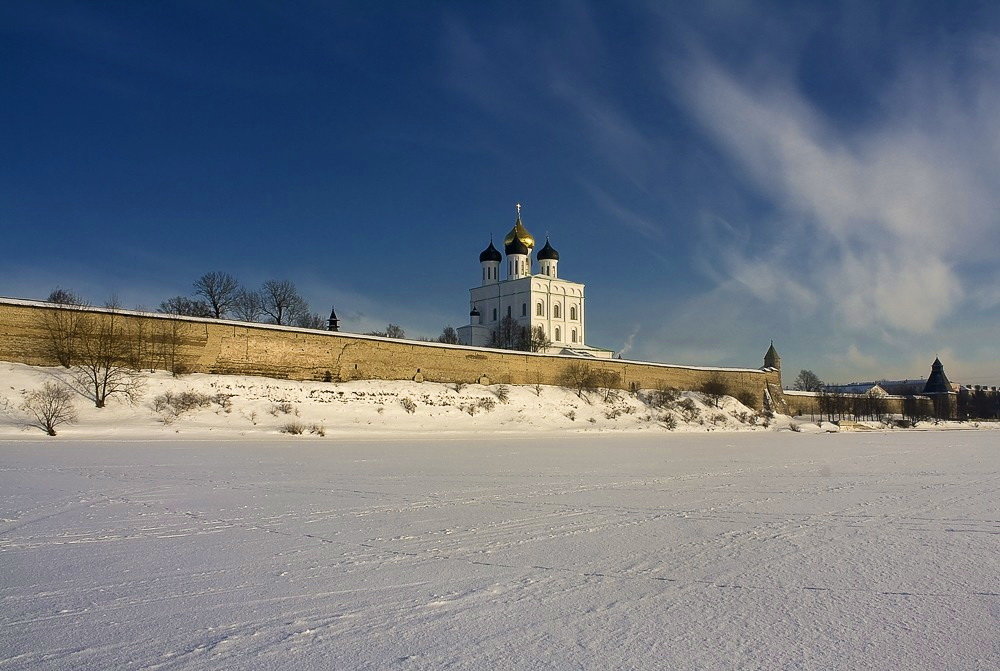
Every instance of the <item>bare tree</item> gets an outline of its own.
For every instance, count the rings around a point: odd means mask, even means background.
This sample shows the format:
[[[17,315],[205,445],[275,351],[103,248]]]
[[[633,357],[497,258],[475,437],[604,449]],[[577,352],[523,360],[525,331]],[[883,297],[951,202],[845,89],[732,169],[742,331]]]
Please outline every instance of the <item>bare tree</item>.
[[[292,325],[297,327],[321,330],[325,330],[326,322],[321,316],[315,313],[304,312],[296,316],[293,320]]]
[[[824,383],[819,379],[817,375],[810,370],[802,369],[793,382],[793,389],[801,391],[819,391],[823,389]]]
[[[264,284],[260,293],[263,313],[269,317],[274,324],[285,325],[293,323],[295,319],[303,313],[309,313],[307,304],[299,294],[294,284],[287,280],[268,280]]]
[[[56,436],[55,427],[77,421],[77,415],[72,403],[72,393],[64,386],[52,381],[46,381],[42,388],[25,392],[21,408],[31,416],[29,425],[43,430],[50,436]]]
[[[532,328],[530,332],[529,346],[528,349],[532,352],[542,352],[549,348],[552,344],[552,342],[547,336],[542,326],[539,325]]]
[[[160,320],[152,336],[152,341],[150,351],[150,369],[159,367],[172,373],[175,377],[185,371],[185,367],[180,358],[180,347],[182,343],[182,328],[187,324],[183,321],[170,319],[171,320]]]
[[[211,306],[207,303],[203,301],[195,300],[182,296],[176,296],[160,303],[158,310],[163,313],[185,316],[204,317],[212,317],[214,313]]]
[[[48,341],[48,350],[52,357],[61,365],[68,368],[72,365],[79,335],[84,315],[79,306],[74,304],[66,304],[65,308],[48,310],[42,312],[42,322],[45,329]]]
[[[405,331],[398,325],[390,323],[384,331],[374,331],[366,332],[365,335],[400,339],[405,338]]]
[[[52,303],[56,303],[66,305],[84,305],[84,301],[76,294],[71,291],[58,287],[51,292],[46,300]]]
[[[195,295],[203,297],[212,310],[212,315],[216,318],[222,318],[234,307],[241,293],[238,281],[230,274],[216,271],[207,273],[194,282]]]
[[[714,406],[718,408],[723,397],[731,394],[729,384],[719,374],[715,374],[703,382],[699,389]]]
[[[501,319],[496,328],[491,334],[488,346],[503,349],[529,351],[531,347],[531,334],[529,328],[521,324],[509,314]]]
[[[120,396],[131,402],[135,401],[142,389],[142,378],[129,362],[131,358],[127,332],[120,315],[112,311],[107,313],[89,314],[82,320],[71,370],[70,385],[73,390],[94,402],[97,408],[104,408],[108,397]]]
[[[619,397],[618,385],[620,384],[620,377],[619,373],[609,370],[601,370],[595,372],[595,382],[596,386],[602,393],[602,398],[605,403],[615,400]]]
[[[264,314],[263,299],[260,292],[244,289],[238,296],[233,306],[232,311],[235,317],[240,320],[248,322],[259,322],[262,318]]]
[[[562,372],[559,378],[561,384],[573,390],[579,398],[585,399],[585,393],[597,389],[600,381],[598,373],[588,365],[582,362],[572,362]]]
[[[458,344],[459,342],[458,336],[456,331],[451,325],[444,327],[441,335],[438,337],[437,342],[448,344]]]

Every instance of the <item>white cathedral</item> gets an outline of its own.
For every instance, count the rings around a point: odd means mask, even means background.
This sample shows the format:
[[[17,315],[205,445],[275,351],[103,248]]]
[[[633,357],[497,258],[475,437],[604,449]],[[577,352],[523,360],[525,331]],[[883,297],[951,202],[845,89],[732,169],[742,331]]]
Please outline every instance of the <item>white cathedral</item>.
[[[532,252],[536,241],[522,224],[518,203],[516,223],[504,240],[504,251],[507,259],[505,277],[501,279],[500,268],[503,258],[492,242],[480,255],[481,271],[481,285],[470,289],[471,308],[469,325],[457,328],[460,343],[488,347],[492,335],[504,317],[509,316],[522,326],[532,329],[539,326],[552,344],[544,352],[611,358],[612,351],[585,345],[585,307],[584,284],[558,278],[559,253],[547,241],[537,254],[539,274],[533,274]]]

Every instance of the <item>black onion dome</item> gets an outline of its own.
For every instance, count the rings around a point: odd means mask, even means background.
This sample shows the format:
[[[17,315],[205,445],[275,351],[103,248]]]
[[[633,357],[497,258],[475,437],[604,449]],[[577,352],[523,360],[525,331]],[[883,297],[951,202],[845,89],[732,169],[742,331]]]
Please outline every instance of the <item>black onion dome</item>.
[[[480,316],[480,313],[476,307],[473,307],[471,311],[470,312],[470,316],[472,317],[476,317]]]
[[[530,250],[520,238],[515,237],[505,245],[505,253],[508,255],[515,254],[528,255]]]
[[[538,252],[537,256],[538,260],[552,260],[559,261],[559,253],[551,245],[547,238],[546,242],[542,249]]]
[[[479,255],[480,262],[485,262],[490,261],[499,262],[503,259],[498,249],[496,249],[491,239],[489,246]]]

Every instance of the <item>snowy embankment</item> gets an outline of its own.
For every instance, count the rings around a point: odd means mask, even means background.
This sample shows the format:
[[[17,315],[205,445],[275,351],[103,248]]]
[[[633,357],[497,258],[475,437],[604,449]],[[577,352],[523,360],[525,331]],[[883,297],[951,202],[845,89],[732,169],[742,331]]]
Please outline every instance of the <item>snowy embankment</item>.
[[[140,375],[140,391],[133,404],[113,396],[102,410],[79,394],[72,399],[79,421],[56,428],[59,436],[85,438],[103,437],[270,438],[300,429],[299,439],[329,437],[499,432],[518,433],[601,431],[655,432],[674,431],[754,431],[788,428],[791,422],[785,416],[767,419],[731,398],[725,396],[717,407],[697,392],[685,392],[668,406],[651,401],[649,394],[634,395],[618,390],[595,390],[578,395],[574,391],[556,386],[462,385],[425,382],[365,380],[345,383],[301,382],[258,377],[193,374],[175,378],[162,371]],[[27,414],[21,409],[25,391],[40,388],[48,380],[67,381],[67,370],[0,363],[0,437],[44,436],[39,429],[26,429]],[[805,430],[820,430],[819,426],[804,423]],[[824,424],[822,430],[835,430],[834,425]]]

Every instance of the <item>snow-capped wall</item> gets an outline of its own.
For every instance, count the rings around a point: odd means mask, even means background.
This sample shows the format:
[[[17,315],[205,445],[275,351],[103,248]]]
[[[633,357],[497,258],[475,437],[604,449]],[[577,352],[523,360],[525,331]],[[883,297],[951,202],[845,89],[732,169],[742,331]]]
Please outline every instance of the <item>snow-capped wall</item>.
[[[570,365],[583,363],[593,370],[615,373],[618,387],[648,389],[666,386],[694,390],[713,377],[726,382],[732,394],[751,394],[759,409],[766,388],[781,390],[780,370],[699,367],[619,360],[601,360],[562,355],[551,355],[375,337],[288,327],[120,310],[112,312],[101,308],[65,306],[41,302],[0,298],[0,360],[39,365],[58,364],[53,348],[53,336],[73,338],[65,322],[79,320],[97,323],[113,319],[122,337],[140,343],[134,354],[143,368],[216,373],[260,375],[299,380],[340,380],[368,379],[525,384],[559,384]]]

